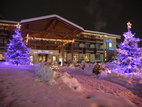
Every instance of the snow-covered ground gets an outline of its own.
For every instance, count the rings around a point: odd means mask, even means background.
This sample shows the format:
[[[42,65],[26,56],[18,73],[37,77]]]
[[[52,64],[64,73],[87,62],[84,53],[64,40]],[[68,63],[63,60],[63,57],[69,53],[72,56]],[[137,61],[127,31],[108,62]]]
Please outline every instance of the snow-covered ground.
[[[50,85],[41,78],[36,76],[33,72],[35,70],[33,66],[13,66],[4,64],[0,64],[0,107],[115,107],[137,107],[137,106],[141,107],[142,105],[142,98],[135,94],[125,86],[125,84],[116,83],[115,81],[119,80],[118,76],[110,75],[105,79],[97,79],[96,76],[92,75],[88,75],[82,70],[78,68],[68,67],[63,67],[59,69],[64,70],[67,72],[73,77],[78,80],[78,81],[81,85],[83,90],[79,91],[76,91],[71,88],[66,84],[64,82],[60,82],[56,84]],[[140,89],[138,89],[138,93],[140,94]],[[111,79],[115,79],[114,83]]]

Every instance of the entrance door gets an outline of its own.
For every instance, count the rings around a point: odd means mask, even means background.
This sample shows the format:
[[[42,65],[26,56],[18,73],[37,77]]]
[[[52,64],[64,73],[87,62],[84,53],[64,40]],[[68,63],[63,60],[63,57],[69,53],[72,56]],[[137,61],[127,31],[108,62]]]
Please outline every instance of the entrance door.
[[[53,63],[55,61],[57,61],[55,54],[54,56],[53,54],[52,59]]]
[[[38,60],[39,62],[43,61],[47,61],[48,57],[48,54],[39,54],[38,57],[39,55]]]

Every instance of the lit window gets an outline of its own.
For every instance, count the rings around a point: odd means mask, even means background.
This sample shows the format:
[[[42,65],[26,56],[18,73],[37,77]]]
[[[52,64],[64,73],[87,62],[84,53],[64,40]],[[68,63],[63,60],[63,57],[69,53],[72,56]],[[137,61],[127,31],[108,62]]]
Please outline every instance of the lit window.
[[[33,62],[33,56],[30,56],[30,60],[32,64]]]
[[[1,53],[0,55],[0,60],[4,59],[3,58],[3,55]]]
[[[42,60],[42,56],[39,56],[39,62],[43,61]]]
[[[112,50],[113,50],[112,47],[112,40],[110,39],[108,40],[106,40],[105,49],[107,47],[107,49]],[[108,44],[109,45],[107,45],[107,44]]]
[[[90,56],[89,54],[85,54],[85,59],[84,57],[85,62],[89,62]]]
[[[78,54],[74,54],[74,59],[77,63],[78,61],[79,55]]]
[[[44,61],[46,61],[46,56],[43,56],[42,59]]]
[[[109,42],[109,48],[112,48],[112,44],[113,43]]]
[[[53,56],[53,62],[56,61],[56,56]]]

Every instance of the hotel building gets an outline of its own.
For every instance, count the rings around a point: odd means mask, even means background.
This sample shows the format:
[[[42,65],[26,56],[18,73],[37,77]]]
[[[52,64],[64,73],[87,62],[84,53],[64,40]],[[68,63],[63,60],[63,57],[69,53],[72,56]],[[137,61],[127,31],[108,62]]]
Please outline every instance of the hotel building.
[[[70,61],[75,60],[80,63],[83,59],[84,61],[93,63],[96,62],[102,63],[109,60],[109,58],[117,47],[117,39],[120,39],[121,37],[120,35],[110,34],[101,32],[86,30],[83,27],[79,26],[72,22],[60,16],[56,15],[47,15],[49,16],[45,16],[27,19],[22,20],[19,22],[9,21],[5,21],[1,20],[0,23],[1,32],[0,33],[0,50],[0,60],[2,60],[2,54],[5,50],[7,42],[10,38],[10,36],[15,27],[16,27],[17,23],[21,23],[21,32],[27,46],[27,47],[31,48],[31,62],[33,63],[37,63],[43,60],[46,61],[49,59],[52,61],[56,61],[62,65],[69,62]],[[2,34],[3,31],[7,31],[5,35]]]

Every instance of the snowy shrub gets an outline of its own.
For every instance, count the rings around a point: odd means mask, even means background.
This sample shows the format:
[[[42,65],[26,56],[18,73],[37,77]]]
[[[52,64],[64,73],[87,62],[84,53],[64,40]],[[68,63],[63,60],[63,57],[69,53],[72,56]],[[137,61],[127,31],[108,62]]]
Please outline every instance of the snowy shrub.
[[[84,59],[81,63],[81,67],[84,71],[85,65],[85,63]]]
[[[80,65],[81,64],[77,63],[74,59],[71,66],[78,67],[80,67]]]
[[[107,74],[111,73],[111,70],[107,65],[103,64],[98,64],[94,63],[96,64],[87,63],[86,62],[85,67],[83,71],[84,73],[91,76],[92,74],[94,77],[103,78],[106,76],[107,76]]]
[[[96,74],[97,75],[101,73],[99,72],[104,70],[104,69],[101,65],[97,64],[96,65],[95,64],[92,72]]]
[[[109,74],[111,73],[111,70],[107,65],[103,64],[101,66],[102,69],[100,71],[99,78],[104,78]]]
[[[51,66],[47,66],[40,64],[38,64],[35,68],[35,75],[41,77],[50,84],[54,82],[52,79],[53,75],[54,75],[54,71],[51,70]]]
[[[78,79],[73,78],[71,75],[66,72],[61,71],[57,65],[49,65],[47,64],[46,66],[46,63],[41,63],[35,66],[35,75],[40,76],[38,77],[44,78],[42,79],[50,85],[62,82],[66,84],[66,85],[72,89],[77,91],[81,91],[82,90],[81,85],[77,80]]]
[[[80,69],[84,70],[86,64],[84,60],[80,63],[77,63],[74,59],[70,65],[70,67],[76,69],[76,68],[80,68]]]

